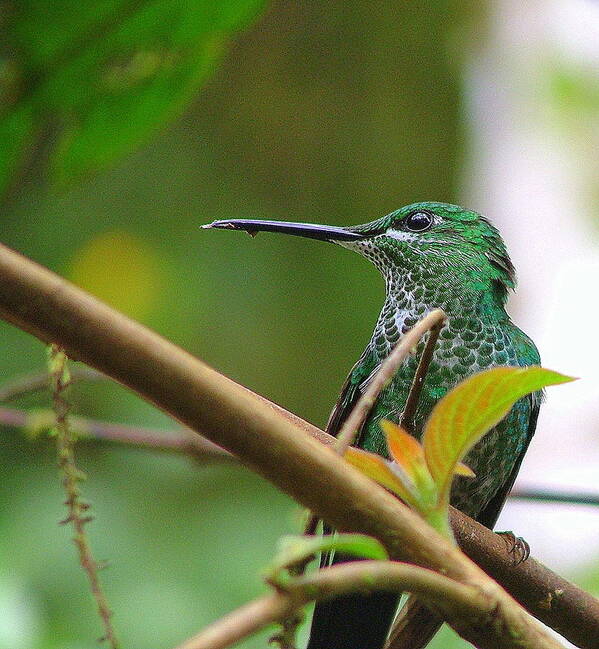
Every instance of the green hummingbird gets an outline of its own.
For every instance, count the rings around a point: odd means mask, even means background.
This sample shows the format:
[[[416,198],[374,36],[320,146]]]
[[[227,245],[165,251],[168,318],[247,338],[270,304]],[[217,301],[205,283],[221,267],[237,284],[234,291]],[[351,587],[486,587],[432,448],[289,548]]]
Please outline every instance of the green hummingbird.
[[[367,224],[344,227],[260,220],[219,220],[203,227],[242,230],[254,234],[260,231],[278,232],[331,242],[357,252],[371,261],[383,276],[386,288],[386,298],[367,347],[350,372],[327,425],[328,432],[336,434],[374,373],[404,333],[431,310],[441,307],[447,315],[447,322],[441,331],[412,421],[407,423],[411,433],[418,439],[434,405],[456,384],[473,373],[496,366],[509,365],[527,366],[540,364],[539,354],[532,340],[512,323],[505,309],[508,290],[515,288],[515,271],[498,230],[482,215],[455,205],[433,202],[422,202],[406,206]],[[495,524],[535,430],[541,395],[537,393],[519,400],[505,418],[471,450],[464,460],[477,476],[470,480],[458,479],[453,486],[451,504],[490,528]],[[308,649],[382,649],[399,602],[395,594],[379,593],[368,596],[349,596],[318,604],[314,612]],[[419,353],[407,358],[388,386],[382,392],[354,442],[361,448],[387,457],[386,441],[379,425],[381,418],[400,421],[418,362]],[[415,649],[425,646],[441,624],[438,618],[411,598],[403,611],[402,643],[394,645]]]

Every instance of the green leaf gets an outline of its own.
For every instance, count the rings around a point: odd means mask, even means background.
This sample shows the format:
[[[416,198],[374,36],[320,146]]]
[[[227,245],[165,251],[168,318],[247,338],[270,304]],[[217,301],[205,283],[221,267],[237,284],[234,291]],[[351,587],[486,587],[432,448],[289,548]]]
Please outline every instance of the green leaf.
[[[377,539],[362,534],[348,533],[320,536],[309,536],[285,535],[279,539],[279,545],[277,554],[265,572],[265,576],[271,581],[280,581],[280,575],[282,571],[311,558],[321,552],[338,551],[359,558],[378,560],[388,560],[388,554],[383,546]]]
[[[451,484],[457,465],[474,444],[506,415],[517,400],[528,394],[539,390],[547,386],[568,382],[575,379],[556,372],[536,366],[522,368],[518,367],[500,367],[481,372],[465,380],[459,384],[437,403],[427,423],[423,436],[423,446],[428,467],[439,489],[439,505],[448,503]]]
[[[19,4],[18,10],[9,12],[4,34],[10,35],[3,51],[11,53],[0,62],[0,97],[8,107],[0,117],[0,192],[11,179],[26,145],[36,133],[58,128],[55,147],[50,153],[51,172],[55,180],[68,182],[108,164],[131,151],[161,126],[181,113],[214,67],[232,34],[247,24],[264,5],[264,0],[196,0],[192,2],[109,0],[88,4],[74,1],[30,0]]]

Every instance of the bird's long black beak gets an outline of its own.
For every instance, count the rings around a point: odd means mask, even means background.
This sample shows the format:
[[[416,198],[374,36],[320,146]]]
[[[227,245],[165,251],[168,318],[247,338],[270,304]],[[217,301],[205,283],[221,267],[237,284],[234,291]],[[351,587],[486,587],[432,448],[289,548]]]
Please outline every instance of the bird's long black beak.
[[[232,219],[230,220],[220,220],[201,226],[207,228],[228,229],[246,231],[252,236],[261,231],[276,232],[331,242],[340,241],[348,241],[362,239],[364,235],[346,228],[326,225],[265,220]]]

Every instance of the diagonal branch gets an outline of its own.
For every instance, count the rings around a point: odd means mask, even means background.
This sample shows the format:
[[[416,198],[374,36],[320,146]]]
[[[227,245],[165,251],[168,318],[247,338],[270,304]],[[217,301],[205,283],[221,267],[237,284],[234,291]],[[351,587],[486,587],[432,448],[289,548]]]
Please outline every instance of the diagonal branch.
[[[495,579],[519,602],[533,615],[559,633],[576,646],[585,649],[594,649],[599,646],[599,601],[574,584],[558,575],[531,557],[514,566],[514,557],[506,552],[505,540],[497,534],[455,509],[451,508],[451,521],[455,536],[461,549]]]
[[[500,583],[533,615],[556,630],[580,647],[595,647],[599,638],[599,605],[593,597],[531,558],[514,567],[513,557],[505,552],[505,544],[497,535],[457,510],[453,510],[452,517],[454,532],[463,550]],[[134,447],[187,454],[201,462],[214,461],[237,461],[233,456],[211,442],[187,429],[166,433],[160,430],[129,426],[74,417],[70,419],[72,428],[80,435],[92,435],[96,439],[111,441]],[[50,429],[55,423],[55,417],[50,411],[28,412],[0,407],[0,425],[30,429]],[[520,497],[528,496],[535,500],[538,493],[561,502],[566,502],[565,495],[558,493],[526,490]],[[597,495],[577,494],[566,501],[581,504],[599,504]],[[327,443],[331,445],[335,443],[335,437],[325,435]]]
[[[47,342],[58,342],[70,356],[85,362],[127,386],[189,427],[202,432],[212,441],[235,454],[246,464],[341,531],[356,531],[379,538],[392,558],[408,561],[438,571],[463,584],[475,586],[495,601],[496,618],[487,624],[473,625],[456,616],[448,616],[448,621],[462,636],[484,648],[560,647],[554,639],[531,620],[498,585],[391,495],[355,470],[330,450],[324,448],[306,434],[306,428],[284,416],[277,409],[146,328],[130,320],[49,271],[6,248],[0,246],[0,312],[7,320]]]

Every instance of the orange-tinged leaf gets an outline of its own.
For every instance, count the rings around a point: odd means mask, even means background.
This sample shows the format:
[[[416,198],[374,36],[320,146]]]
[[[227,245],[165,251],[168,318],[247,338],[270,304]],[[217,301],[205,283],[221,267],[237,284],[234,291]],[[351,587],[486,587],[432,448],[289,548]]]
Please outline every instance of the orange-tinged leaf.
[[[408,504],[416,508],[416,502],[415,495],[410,489],[390,467],[388,461],[378,455],[353,447],[349,447],[344,456],[347,461],[364,474],[396,494]]]
[[[551,385],[564,383],[574,379],[538,366],[530,367],[500,367],[481,372],[465,380],[459,384],[439,401],[433,410],[425,428],[423,436],[423,445],[426,461],[432,476],[439,488],[440,502],[448,500],[451,483],[457,465],[474,444],[506,415],[517,400],[530,393]]]
[[[390,454],[393,459],[411,479],[415,481],[417,474],[422,468],[426,468],[423,448],[419,441],[417,440],[404,429],[400,426],[388,420],[384,419],[379,423],[386,436],[387,446]]]

